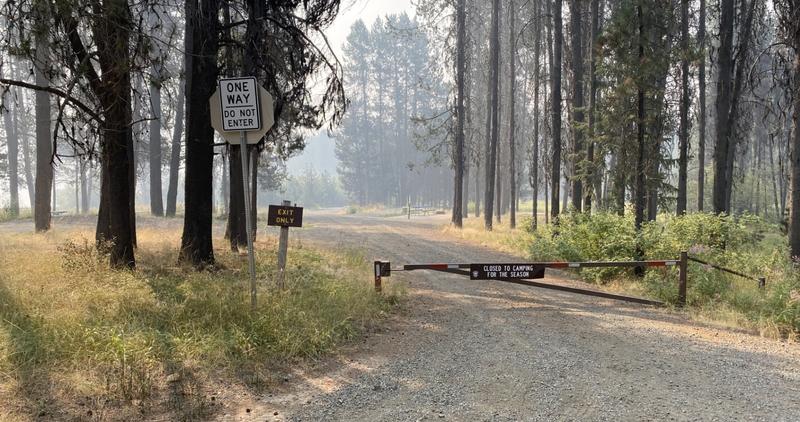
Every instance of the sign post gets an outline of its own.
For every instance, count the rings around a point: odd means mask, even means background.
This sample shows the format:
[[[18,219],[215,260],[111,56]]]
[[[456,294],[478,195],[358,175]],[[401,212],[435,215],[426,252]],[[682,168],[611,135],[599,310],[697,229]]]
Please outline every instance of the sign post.
[[[250,279],[251,306],[254,310],[257,305],[257,296],[253,239],[253,224],[251,212],[249,176],[251,171],[248,161],[248,144],[257,144],[273,124],[273,114],[272,98],[257,82],[256,77],[221,78],[218,83],[218,89],[209,100],[211,114],[212,126],[231,144],[238,142],[241,151],[242,177],[243,184],[246,232],[248,247],[248,263]]]
[[[281,226],[280,233],[278,251],[278,269],[277,284],[280,288],[284,288],[285,271],[288,252],[289,227],[302,227],[303,207],[292,207],[290,201],[284,200],[282,206],[270,205],[268,215],[268,226]]]

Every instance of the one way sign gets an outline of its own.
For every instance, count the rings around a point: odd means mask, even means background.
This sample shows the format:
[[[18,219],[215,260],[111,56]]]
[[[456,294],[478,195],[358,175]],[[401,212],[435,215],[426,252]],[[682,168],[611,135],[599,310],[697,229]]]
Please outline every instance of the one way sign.
[[[243,77],[241,78],[227,78],[219,80],[219,85],[220,103],[222,115],[223,131],[258,131],[262,127],[258,85],[254,77]]]

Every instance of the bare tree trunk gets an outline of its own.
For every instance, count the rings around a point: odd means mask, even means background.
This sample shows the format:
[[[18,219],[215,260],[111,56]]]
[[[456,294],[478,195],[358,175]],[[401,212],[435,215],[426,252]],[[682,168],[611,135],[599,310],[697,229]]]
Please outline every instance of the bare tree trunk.
[[[490,70],[491,76],[489,85],[491,101],[491,136],[487,140],[486,163],[486,176],[484,201],[485,205],[484,220],[486,230],[492,230],[492,220],[494,209],[494,193],[495,174],[497,158],[497,152],[499,133],[499,74],[500,72],[499,61],[500,0],[493,0],[492,7],[492,17],[490,43]]]
[[[180,80],[177,98],[175,122],[173,130],[170,159],[170,164],[166,210],[166,216],[170,217],[174,217],[176,213],[177,201],[177,192],[180,167],[181,145],[183,131],[185,111],[184,109],[186,93],[185,92],[185,80]]]
[[[791,143],[791,201],[789,221],[790,258],[800,257],[800,57],[795,53],[792,79],[793,89],[793,123]],[[784,17],[785,25],[792,28],[791,37],[788,41],[796,49],[800,48],[800,25],[797,21],[798,5],[795,4],[795,9],[789,11],[792,15]]]
[[[595,193],[599,206],[599,190],[597,180],[599,180],[599,175],[597,170],[598,164],[595,159],[595,144],[594,139],[596,103],[597,99],[597,72],[596,68],[597,54],[596,50],[599,33],[599,0],[591,0],[590,7],[591,20],[590,27],[590,59],[589,70],[590,76],[589,112],[588,121],[589,143],[587,149],[587,185],[584,197],[584,208],[587,213],[591,213],[592,207],[593,187],[595,187]]]
[[[644,218],[645,204],[646,199],[645,184],[645,126],[645,96],[643,88],[640,81],[637,90],[637,158],[635,166],[635,213],[634,220],[636,233],[640,233]],[[637,22],[638,28],[638,55],[640,63],[644,60],[644,45],[645,41],[643,15],[641,2],[636,7]],[[635,259],[642,259],[643,253],[640,242],[636,241]],[[637,267],[637,274],[642,272],[641,267]]]
[[[162,120],[161,97],[161,87],[160,72],[155,65],[152,69],[153,74],[150,81],[151,119],[149,123],[149,140],[150,204],[151,214],[155,216],[163,216],[164,212],[162,186],[162,158],[161,135]]]
[[[130,65],[129,46],[129,36],[131,28],[131,17],[127,2],[123,0],[110,0],[106,6],[106,21],[104,26],[98,29],[97,35],[105,40],[98,52],[98,60],[103,77],[102,90],[98,93],[99,99],[104,108],[102,162],[104,176],[101,199],[101,210],[97,229],[98,241],[110,242],[110,262],[113,267],[135,267],[134,251],[135,239],[134,204],[132,197],[133,186],[131,177],[133,152],[133,137],[130,122],[132,122]]]
[[[551,170],[551,206],[550,213],[553,221],[555,224],[560,213],[559,209],[561,170],[561,112],[562,108],[561,101],[561,74],[563,39],[562,16],[562,0],[554,0],[553,23],[554,36],[553,45],[553,60],[551,69],[552,81],[551,95],[552,97],[552,142],[553,144]]]
[[[80,160],[80,184],[81,204],[80,211],[82,215],[88,213],[90,205],[89,199],[89,188],[87,178],[87,166],[89,163],[86,159]]]
[[[452,221],[456,227],[461,228],[463,215],[463,190],[464,166],[465,162],[464,155],[464,142],[465,136],[464,132],[465,114],[464,98],[466,69],[465,64],[466,22],[466,0],[458,0],[456,18],[457,34],[456,73],[457,85],[456,112],[455,157],[454,198],[453,202]]]
[[[184,224],[181,248],[181,257],[200,268],[214,264],[212,237],[212,220],[213,216],[211,187],[213,176],[213,129],[210,124],[210,113],[208,101],[215,88],[218,71],[216,58],[218,50],[218,26],[219,0],[187,0],[186,5],[186,86],[187,98],[186,131],[185,210]]]
[[[536,230],[538,226],[538,208],[539,186],[539,123],[540,118],[539,97],[540,86],[541,44],[541,31],[542,33],[540,3],[534,4],[535,12],[534,20],[535,24],[534,55],[534,120],[532,162],[530,166],[530,174],[532,193],[532,214],[531,229]]]
[[[687,176],[689,138],[688,117],[689,104],[690,100],[689,93],[689,64],[688,60],[689,48],[689,33],[688,29],[689,9],[689,0],[681,0],[681,84],[680,116],[679,139],[679,158],[678,162],[679,168],[677,201],[676,212],[678,216],[685,215],[687,206]]]
[[[582,126],[584,121],[583,58],[583,40],[581,16],[581,0],[570,0],[570,15],[571,29],[573,78],[572,85],[573,95],[572,102],[573,120],[572,124],[573,136],[573,149],[574,171],[572,185],[572,205],[576,212],[582,212],[582,202],[584,198],[582,181],[584,162],[583,130]]]
[[[480,173],[481,175],[480,168],[480,159],[477,159],[475,165],[475,217],[479,218],[481,214],[481,203],[480,178],[481,180]]]
[[[516,62],[517,58],[516,49],[516,45],[517,39],[515,29],[515,2],[511,0],[509,4],[510,9],[509,28],[509,51],[510,73],[510,98],[509,133],[510,189],[509,193],[510,207],[510,226],[513,230],[516,226],[516,210],[517,196],[516,187],[517,183],[516,176],[516,115],[515,107],[516,83]]]
[[[51,224],[51,189],[53,185],[54,174],[52,161],[53,151],[53,142],[51,130],[50,102],[49,93],[38,89],[35,93],[36,149],[36,181],[34,214],[35,228],[37,232],[50,230]],[[36,34],[36,56],[34,66],[34,74],[36,85],[44,87],[48,86],[49,82],[45,73],[49,63],[46,34]]]
[[[7,92],[3,92],[3,103],[7,110],[3,114],[3,120],[5,128],[6,139],[9,183],[9,212],[12,217],[17,217],[19,214],[19,142],[18,129],[15,124],[13,116],[19,112],[17,107],[11,108],[11,100]],[[0,72],[2,72],[2,67],[0,67]]]
[[[699,96],[698,125],[698,190],[697,205],[698,211],[703,211],[705,198],[705,165],[706,115],[706,58],[707,54],[705,50],[706,16],[706,0],[700,0],[699,13],[699,21],[697,35],[697,42],[700,55],[698,74],[698,91]]]

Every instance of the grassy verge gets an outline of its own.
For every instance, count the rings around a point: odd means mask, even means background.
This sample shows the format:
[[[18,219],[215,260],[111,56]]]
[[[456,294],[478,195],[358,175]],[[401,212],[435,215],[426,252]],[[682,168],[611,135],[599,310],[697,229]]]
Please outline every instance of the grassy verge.
[[[33,217],[31,208],[21,208],[18,214],[12,214],[8,208],[0,208],[0,223],[5,222],[21,219],[29,219]]]
[[[135,272],[110,270],[94,247],[87,232],[54,232],[42,235],[0,234],[0,409],[0,420],[42,417],[62,419],[147,419],[166,416],[178,420],[209,417],[217,410],[203,392],[234,389],[259,390],[271,384],[282,369],[299,359],[315,358],[356,337],[378,322],[397,300],[397,291],[379,297],[371,287],[370,264],[356,251],[333,252],[307,247],[291,248],[286,291],[269,287],[275,273],[275,246],[271,239],[258,241],[259,309],[250,312],[245,259],[222,249],[215,251],[220,268],[213,272],[195,272],[178,264],[179,231],[139,230],[138,268]]]
[[[523,218],[517,230],[510,230],[507,224],[496,224],[493,232],[485,232],[479,219],[469,219],[461,232],[450,227],[443,229],[446,233],[535,261],[568,261],[631,260],[635,258],[637,244],[641,246],[646,259],[677,259],[681,251],[689,251],[691,255],[749,275],[767,277],[766,289],[759,289],[756,282],[723,273],[701,264],[690,263],[688,285],[688,313],[697,319],[750,330],[769,337],[797,339],[800,334],[800,273],[789,259],[785,236],[781,234],[778,227],[751,216],[732,218],[699,213],[679,218],[663,215],[656,222],[646,223],[640,236],[634,231],[632,217],[601,213],[590,216],[562,216],[559,227],[540,225],[538,232],[529,231],[529,218]],[[677,268],[648,269],[644,277],[636,277],[628,270],[613,268],[587,269],[575,274],[585,281],[601,285],[608,290],[650,297],[672,304],[677,302]]]

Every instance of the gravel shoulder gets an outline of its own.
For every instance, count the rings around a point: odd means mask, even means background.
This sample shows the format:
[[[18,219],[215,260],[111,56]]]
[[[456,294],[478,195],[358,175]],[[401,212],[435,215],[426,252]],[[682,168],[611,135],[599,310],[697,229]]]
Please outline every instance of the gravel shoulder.
[[[800,347],[796,344],[774,341],[689,320],[676,312],[603,299],[499,282],[475,282],[459,276],[421,271],[410,273],[395,273],[385,283],[406,283],[409,297],[402,312],[388,320],[383,329],[322,362],[295,369],[281,389],[253,400],[251,413],[231,415],[230,420],[284,420],[303,421],[334,420],[404,421],[409,420],[720,420],[796,420],[800,410]],[[411,220],[337,215],[333,213],[309,213],[306,227],[292,238],[339,248],[361,248],[371,257],[399,263],[424,262],[514,261],[518,258],[446,238],[439,228],[445,220],[433,218]],[[545,281],[571,282],[549,275]]]

